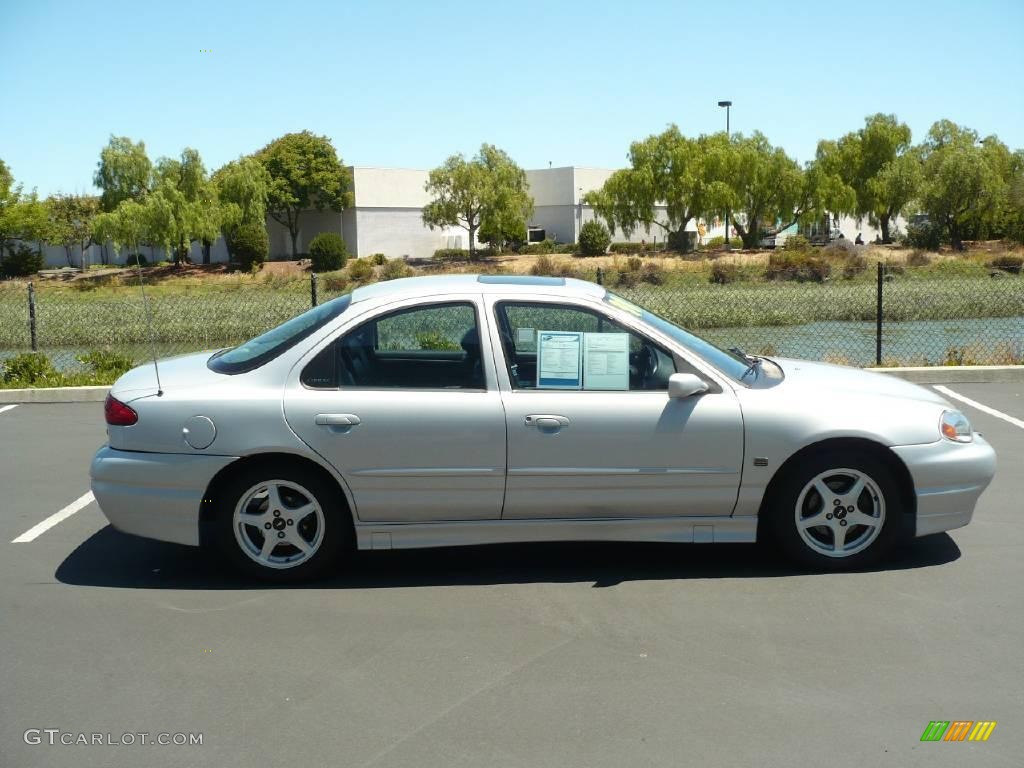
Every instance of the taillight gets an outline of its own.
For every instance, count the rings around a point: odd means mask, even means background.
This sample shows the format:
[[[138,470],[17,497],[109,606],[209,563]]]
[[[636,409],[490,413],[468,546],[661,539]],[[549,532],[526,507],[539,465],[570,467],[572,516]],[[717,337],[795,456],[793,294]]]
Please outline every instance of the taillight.
[[[134,425],[138,419],[138,415],[132,408],[107,394],[104,405],[105,418],[108,425],[125,426]]]

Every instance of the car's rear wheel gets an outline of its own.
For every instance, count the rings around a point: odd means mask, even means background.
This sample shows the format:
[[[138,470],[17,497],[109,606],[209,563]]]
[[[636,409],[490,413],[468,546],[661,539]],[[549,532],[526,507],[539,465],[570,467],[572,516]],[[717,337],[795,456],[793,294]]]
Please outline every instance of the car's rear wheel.
[[[791,469],[778,486],[776,498],[769,500],[770,520],[775,536],[785,551],[796,560],[819,570],[842,570],[860,568],[875,562],[889,551],[900,538],[902,513],[898,485],[891,471],[882,461],[871,455],[855,456],[827,452]]]
[[[323,577],[349,543],[350,524],[336,490],[317,473],[298,467],[279,469],[258,465],[228,481],[220,494],[223,501],[217,523],[217,538],[221,549],[237,569],[264,580],[279,582],[300,581]]]

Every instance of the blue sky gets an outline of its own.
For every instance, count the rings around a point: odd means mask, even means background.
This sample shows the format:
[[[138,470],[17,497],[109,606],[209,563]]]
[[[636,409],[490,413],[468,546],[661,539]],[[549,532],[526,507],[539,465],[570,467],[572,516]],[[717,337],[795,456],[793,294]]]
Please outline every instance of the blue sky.
[[[944,117],[999,136],[1013,148],[1024,148],[1024,3],[1019,0],[864,2],[512,2],[215,2],[52,2],[48,0],[0,0],[0,154],[21,181],[43,193],[89,190],[98,152],[111,133],[144,140],[151,156],[176,155],[185,145],[197,148],[211,169],[288,131],[307,129],[328,135],[348,164],[429,168],[457,150],[471,155],[483,140],[501,146],[526,168],[566,165],[621,167],[630,143],[675,122],[687,133],[711,132],[725,127],[718,99],[733,99],[732,128],[746,133],[757,128],[802,162],[812,157],[817,140],[854,130],[870,112],[895,112],[920,138],[934,120]]]

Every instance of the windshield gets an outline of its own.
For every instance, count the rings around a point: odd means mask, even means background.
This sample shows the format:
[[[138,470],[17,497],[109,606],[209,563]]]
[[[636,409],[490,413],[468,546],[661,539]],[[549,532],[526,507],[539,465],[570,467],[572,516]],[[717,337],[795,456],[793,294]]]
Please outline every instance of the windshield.
[[[351,295],[347,294],[318,306],[238,346],[215,354],[208,362],[208,367],[215,372],[227,374],[236,374],[253,370],[273,359],[332,320],[341,315],[351,304]]]
[[[723,373],[738,382],[743,383],[745,378],[748,383],[751,377],[746,376],[751,363],[735,352],[723,350],[711,343],[685,330],[665,319],[611,292],[606,292],[605,302],[617,308],[629,312],[668,336],[697,355]]]

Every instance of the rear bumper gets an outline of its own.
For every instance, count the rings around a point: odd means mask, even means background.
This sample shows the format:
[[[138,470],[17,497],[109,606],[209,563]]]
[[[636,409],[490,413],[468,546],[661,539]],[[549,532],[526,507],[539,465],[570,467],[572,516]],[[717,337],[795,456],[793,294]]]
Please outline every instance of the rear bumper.
[[[896,446],[891,449],[905,462],[914,482],[917,504],[915,535],[922,536],[962,527],[971,521],[977,500],[995,475],[996,459],[994,450],[980,435],[975,434],[973,443],[960,444],[945,440],[923,445]]]
[[[90,471],[92,491],[101,510],[114,527],[123,532],[158,540],[195,546],[199,545],[199,522],[200,508],[204,493],[213,477],[224,467],[234,461],[236,457],[123,451],[104,446],[95,454]]]

